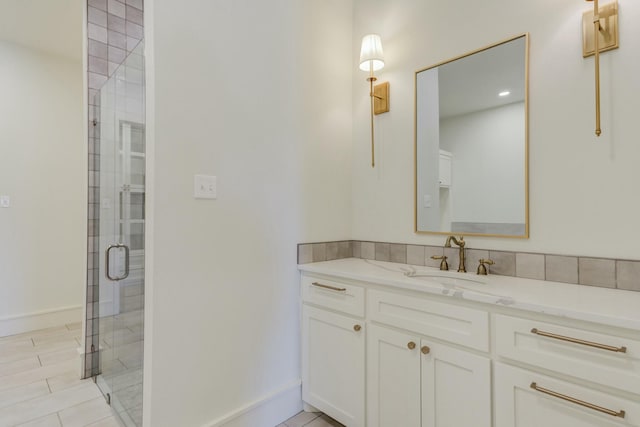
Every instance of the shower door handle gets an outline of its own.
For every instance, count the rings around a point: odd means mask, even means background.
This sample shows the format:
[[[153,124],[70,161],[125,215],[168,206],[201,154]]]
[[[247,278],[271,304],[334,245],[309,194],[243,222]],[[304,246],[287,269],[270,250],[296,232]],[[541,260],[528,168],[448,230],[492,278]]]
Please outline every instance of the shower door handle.
[[[129,257],[130,251],[128,246],[124,244],[118,244],[114,245],[110,245],[106,250],[105,255],[105,273],[107,278],[112,281],[120,281],[126,279],[129,275],[130,266],[129,262]],[[121,248],[125,250],[125,271],[123,276],[112,277],[110,273],[110,251],[117,248]]]

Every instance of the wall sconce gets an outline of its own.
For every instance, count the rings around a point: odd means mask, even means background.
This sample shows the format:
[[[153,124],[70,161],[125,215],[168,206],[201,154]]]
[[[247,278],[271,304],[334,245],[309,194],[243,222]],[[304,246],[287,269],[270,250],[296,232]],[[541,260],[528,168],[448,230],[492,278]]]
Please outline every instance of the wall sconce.
[[[586,0],[593,1],[594,5],[593,11],[588,11],[583,14],[583,57],[594,55],[595,69],[596,127],[595,132],[596,136],[601,136],[600,115],[600,75],[599,65],[600,53],[606,51],[619,47],[618,30],[618,11],[617,0],[602,7],[599,7],[598,0]]]
[[[359,68],[364,71],[369,71],[369,76],[367,79],[370,85],[371,119],[371,147],[372,153],[371,166],[375,168],[374,139],[374,116],[389,111],[389,82],[379,84],[374,87],[373,83],[378,79],[374,75],[374,71],[381,70],[384,66],[383,50],[380,36],[376,34],[370,34],[363,37],[361,47]]]

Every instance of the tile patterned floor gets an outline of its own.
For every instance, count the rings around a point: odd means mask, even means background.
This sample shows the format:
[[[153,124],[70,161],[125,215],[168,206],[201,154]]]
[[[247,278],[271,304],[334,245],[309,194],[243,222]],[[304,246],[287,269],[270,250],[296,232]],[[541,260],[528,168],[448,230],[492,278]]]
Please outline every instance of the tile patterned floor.
[[[312,413],[303,411],[276,427],[345,427],[344,425],[321,413]]]
[[[0,338],[0,427],[120,427],[97,387],[92,380],[80,380],[80,357],[76,349],[81,346],[81,322]]]

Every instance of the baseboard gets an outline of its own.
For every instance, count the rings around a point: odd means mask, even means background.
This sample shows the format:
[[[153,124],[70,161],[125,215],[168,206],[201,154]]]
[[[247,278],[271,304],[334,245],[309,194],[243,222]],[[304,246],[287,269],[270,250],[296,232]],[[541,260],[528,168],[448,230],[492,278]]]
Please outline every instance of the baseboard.
[[[83,311],[83,306],[75,306],[37,312],[15,316],[0,318],[0,337],[3,337],[46,328],[82,321]]]
[[[293,416],[302,410],[301,389],[301,381],[298,380],[283,387],[269,394],[205,425],[202,427],[273,427]]]

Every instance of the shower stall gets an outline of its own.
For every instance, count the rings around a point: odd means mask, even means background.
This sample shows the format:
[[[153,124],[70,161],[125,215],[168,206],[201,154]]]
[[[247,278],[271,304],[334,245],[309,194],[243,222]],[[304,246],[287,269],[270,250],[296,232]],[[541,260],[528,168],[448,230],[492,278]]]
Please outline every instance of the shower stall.
[[[99,127],[95,138],[99,148],[99,199],[97,203],[99,211],[99,230],[97,242],[98,282],[99,338],[98,365],[96,382],[107,400],[125,426],[142,426],[142,406],[145,278],[144,269],[145,249],[144,245],[145,229],[145,114],[144,41],[141,41],[114,72],[98,92],[94,103],[97,107],[96,116],[100,118],[93,124]]]

